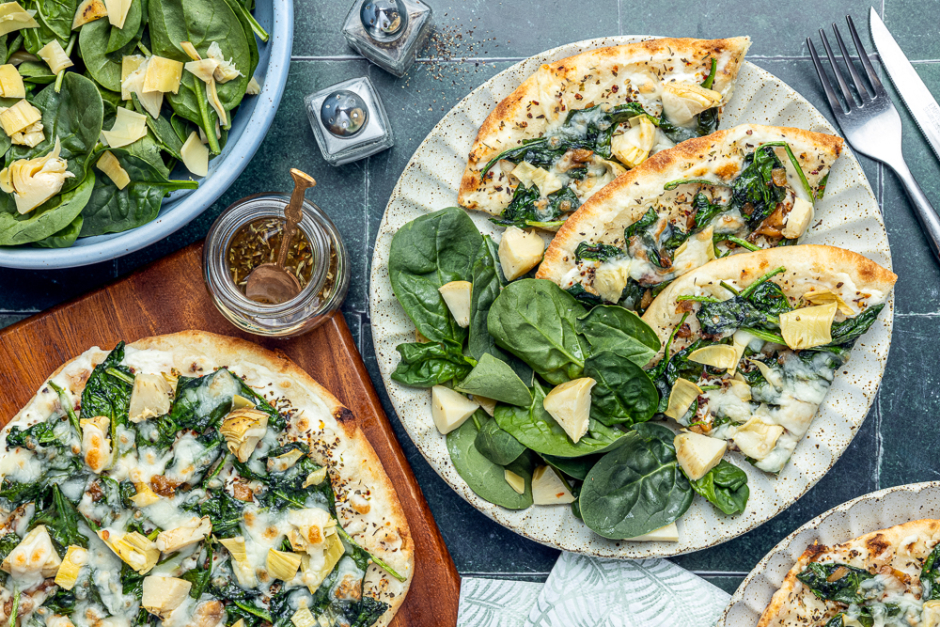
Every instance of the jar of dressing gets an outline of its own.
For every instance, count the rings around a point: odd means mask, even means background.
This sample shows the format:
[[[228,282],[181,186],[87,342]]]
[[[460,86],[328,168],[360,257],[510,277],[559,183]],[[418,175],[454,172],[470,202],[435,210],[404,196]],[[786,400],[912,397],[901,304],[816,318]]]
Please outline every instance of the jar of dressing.
[[[240,329],[256,335],[285,338],[300,335],[321,325],[340,308],[348,290],[350,270],[346,249],[338,231],[327,215],[314,203],[304,200],[302,217],[291,243],[284,268],[296,276],[301,286],[301,291],[295,298],[279,304],[255,301],[245,296],[246,277],[255,266],[275,261],[283,233],[284,211],[290,199],[289,194],[267,193],[247,197],[228,207],[212,225],[206,239],[203,252],[203,269],[206,286],[217,308],[233,324]]]

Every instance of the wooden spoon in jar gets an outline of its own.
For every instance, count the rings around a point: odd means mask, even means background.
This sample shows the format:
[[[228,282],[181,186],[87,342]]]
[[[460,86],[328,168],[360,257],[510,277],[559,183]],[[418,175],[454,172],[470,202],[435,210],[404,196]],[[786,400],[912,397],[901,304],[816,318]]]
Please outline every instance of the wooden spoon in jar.
[[[262,264],[253,269],[247,278],[246,295],[249,299],[266,304],[280,304],[295,298],[302,289],[297,277],[285,267],[290,246],[302,217],[302,209],[306,189],[313,187],[317,184],[313,178],[297,169],[292,168],[290,172],[295,184],[289,203],[284,211],[286,222],[276,262]]]

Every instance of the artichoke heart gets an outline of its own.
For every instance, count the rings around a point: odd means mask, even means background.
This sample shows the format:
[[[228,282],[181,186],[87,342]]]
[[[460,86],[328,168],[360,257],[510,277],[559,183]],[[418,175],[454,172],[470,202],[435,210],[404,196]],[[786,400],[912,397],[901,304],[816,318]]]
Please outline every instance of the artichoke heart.
[[[763,422],[756,417],[752,417],[743,425],[735,429],[732,440],[742,453],[755,460],[762,460],[772,451],[777,441],[784,431],[782,426]]]
[[[240,585],[250,588],[257,584],[257,578],[255,572],[247,558],[246,543],[243,536],[238,536],[232,538],[220,539],[220,543],[228,550],[232,557],[231,566],[234,573]]]
[[[837,294],[826,288],[814,287],[810,291],[804,294],[803,300],[813,305],[821,305],[835,302],[839,312],[846,316],[852,316],[856,314],[853,308],[849,305]]]
[[[7,135],[11,137],[16,133],[23,131],[35,123],[41,121],[42,115],[41,111],[26,100],[20,100],[11,107],[2,109],[0,113],[0,124]]]
[[[0,65],[0,97],[7,98],[25,98],[26,94],[25,87],[22,77],[15,66],[9,63],[4,65]]]
[[[78,29],[79,27],[108,15],[107,7],[102,0],[83,0],[79,5],[74,16],[72,26],[72,30]]]
[[[123,29],[126,18],[134,0],[104,0],[109,21],[111,25],[118,29]]]
[[[631,128],[622,134],[613,137],[611,143],[612,154],[622,163],[632,169],[647,159],[655,141],[656,128],[647,115],[633,117],[630,121]]]
[[[814,217],[814,208],[813,204],[801,198],[796,198],[787,216],[787,221],[782,230],[782,234],[785,238],[792,239],[797,239],[807,230]]]
[[[294,448],[289,451],[279,456],[268,458],[266,464],[267,471],[270,473],[284,472],[294,466],[305,454],[298,448]]]
[[[0,172],[0,187],[4,192],[13,194],[17,209],[20,214],[25,214],[39,206],[60,191],[66,179],[75,175],[67,171],[67,162],[59,157],[61,146],[57,137],[53,149],[45,156],[27,160],[16,160]]]
[[[264,412],[254,409],[242,408],[231,412],[225,417],[220,428],[220,432],[226,439],[229,450],[243,463],[247,462],[258,443],[266,432],[269,415]]]
[[[748,361],[756,366],[765,380],[775,388],[779,390],[783,384],[783,379],[781,374],[776,370],[765,362],[758,360],[750,359]]]
[[[22,29],[31,28],[38,28],[39,24],[34,18],[35,10],[31,11],[27,11],[17,2],[7,2],[0,5],[0,36]]]
[[[143,579],[141,605],[148,612],[166,621],[172,612],[181,605],[188,595],[192,587],[191,582],[174,577],[148,576]]]
[[[664,110],[667,118],[674,124],[684,125],[689,123],[700,113],[721,103],[722,96],[719,92],[702,87],[698,84],[683,82],[671,82],[664,85],[662,96]]]
[[[714,227],[710,225],[699,233],[685,240],[675,251],[672,268],[674,272],[685,272],[704,264],[715,259],[713,240]]]
[[[525,479],[521,476],[508,469],[504,469],[504,479],[515,492],[519,494],[525,494]]]
[[[797,309],[780,315],[780,327],[782,336],[790,349],[801,350],[829,344],[832,340],[831,335],[831,328],[838,306],[835,301],[822,305],[818,305]]]
[[[208,516],[200,518],[194,517],[182,525],[171,530],[166,530],[159,533],[155,542],[155,547],[165,554],[174,552],[192,545],[205,539],[212,532],[212,523]]]
[[[630,278],[631,265],[629,259],[615,259],[604,262],[595,270],[593,284],[593,288],[601,298],[608,302],[616,303],[620,301],[624,290]]]
[[[472,284],[468,281],[450,281],[438,289],[448,309],[455,319],[458,325],[463,328],[469,328],[471,312]]]
[[[498,247],[498,252],[501,268],[507,280],[512,281],[528,272],[542,261],[544,253],[545,244],[541,237],[533,231],[527,231],[511,225],[504,231]]]
[[[213,75],[218,66],[218,62],[213,59],[201,59],[188,62],[184,65],[184,69],[192,74],[202,81],[206,83],[214,79]]]
[[[22,130],[11,135],[11,142],[16,145],[24,145],[32,148],[40,144],[45,139],[43,130],[44,130],[43,122],[35,122]]]
[[[325,466],[309,473],[303,484],[302,488],[306,488],[312,485],[320,485],[327,477],[327,470]]]
[[[575,445],[588,432],[590,419],[591,401],[591,390],[596,384],[596,379],[584,377],[558,385],[549,392],[543,400],[543,407],[562,428]]]
[[[202,142],[196,132],[192,131],[180,150],[180,154],[184,165],[193,175],[204,177],[208,175],[209,150]]]
[[[301,564],[302,580],[312,595],[314,593],[334,568],[344,554],[345,550],[339,535],[335,533],[327,537],[327,545],[321,556],[314,557],[309,554],[302,556]]]
[[[135,378],[129,405],[129,418],[133,423],[138,423],[144,420],[166,414],[170,409],[173,389],[169,381],[161,374],[152,374],[140,373]],[[127,184],[122,185],[101,165],[105,155],[111,155],[107,150],[97,164],[113,180],[120,190]],[[125,177],[128,175],[121,169]],[[112,155],[111,158],[118,162]]]
[[[50,67],[53,74],[58,74],[62,71],[74,65],[68,55],[62,47],[58,40],[54,39],[35,53]]]
[[[110,130],[101,133],[110,148],[119,148],[129,145],[146,136],[147,132],[146,116],[123,107],[117,107],[114,125]]]
[[[291,621],[294,627],[318,627],[319,623],[307,607],[302,607],[295,612],[291,617]]]
[[[714,344],[697,349],[688,355],[688,360],[715,368],[732,371],[736,366],[738,361],[738,354],[734,347],[726,344]]]
[[[151,488],[149,484],[144,482],[138,482],[134,484],[137,493],[129,499],[139,508],[143,508],[158,502],[160,498]]]
[[[226,59],[221,49],[220,45],[216,42],[212,42],[208,49],[208,57],[218,63],[214,73],[214,77],[217,83],[224,84],[243,75],[236,67],[232,58]]]
[[[322,549],[329,536],[336,533],[336,522],[326,510],[315,508],[308,508],[297,510],[293,509],[288,511],[288,522],[295,528],[287,535],[292,547],[295,551],[306,551],[312,554]]]
[[[270,575],[275,578],[284,581],[291,581],[295,576],[301,564],[301,556],[297,554],[290,552],[281,551],[271,548],[268,552],[266,560],[266,568]]]
[[[184,63],[155,55],[148,59],[147,68],[144,76],[143,89],[144,93],[158,92],[165,93],[171,92],[177,94],[181,82]]]
[[[257,78],[253,76],[249,81],[246,90],[246,95],[260,95],[262,87]]]
[[[9,574],[15,579],[40,580],[55,576],[62,561],[57,554],[45,525],[39,525],[29,532],[7,556],[0,565],[0,569]]]
[[[676,435],[674,439],[674,446],[676,450],[677,462],[690,480],[696,481],[702,478],[713,468],[718,465],[727,449],[726,441],[693,432],[683,432]]]
[[[180,46],[185,53],[194,61],[198,61],[202,59],[201,55],[198,52],[191,42],[187,41],[183,41],[185,42],[180,42]]]
[[[111,151],[104,151],[96,163],[96,167],[100,170],[105,173],[118,189],[122,190],[129,184],[130,180],[129,174],[124,169]],[[131,404],[132,412],[130,420],[133,422],[139,422],[143,418],[134,419],[134,398],[132,394]],[[135,379],[135,391],[138,386],[137,382],[140,378],[139,374]],[[170,384],[166,384],[168,388]],[[166,413],[165,409],[162,413]]]
[[[59,567],[55,577],[54,583],[61,588],[68,590],[72,590],[76,584],[81,568],[87,562],[87,550],[79,546],[68,546],[66,554]]]
[[[213,79],[206,84],[207,97],[211,106],[216,113],[222,126],[227,127],[229,123],[227,112],[222,104],[217,92],[216,81]]]
[[[93,472],[100,474],[107,466],[111,458],[111,442],[108,436],[110,423],[110,419],[104,416],[99,416],[92,418],[79,420],[82,431],[82,441],[81,448],[86,463]]]
[[[151,540],[137,532],[124,533],[120,531],[104,529],[97,532],[98,537],[120,558],[139,574],[146,574],[155,566],[160,557],[160,551]]]
[[[136,54],[132,55],[126,55],[122,57],[121,82],[121,90],[122,100],[132,100],[132,90],[128,89],[127,79],[139,69],[147,60],[141,55]],[[162,104],[162,95],[161,102]]]
[[[683,417],[697,398],[703,391],[697,385],[690,381],[683,378],[678,378],[673,386],[671,390],[665,415],[678,421]]]

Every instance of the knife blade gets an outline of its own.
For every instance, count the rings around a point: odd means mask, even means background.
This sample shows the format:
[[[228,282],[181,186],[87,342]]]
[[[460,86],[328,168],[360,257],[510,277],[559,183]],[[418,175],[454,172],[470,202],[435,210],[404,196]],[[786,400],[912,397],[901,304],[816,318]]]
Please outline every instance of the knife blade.
[[[870,28],[874,44],[891,80],[906,106],[937,157],[940,160],[940,106],[910,62],[873,7],[870,13]]]

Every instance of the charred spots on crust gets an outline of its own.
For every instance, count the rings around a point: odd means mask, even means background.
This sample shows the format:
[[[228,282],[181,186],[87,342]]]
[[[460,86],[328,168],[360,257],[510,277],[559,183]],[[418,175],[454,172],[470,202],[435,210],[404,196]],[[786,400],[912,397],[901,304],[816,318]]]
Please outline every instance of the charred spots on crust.
[[[809,546],[804,553],[804,555],[810,563],[817,560],[821,555],[829,551],[829,549],[827,546],[820,544],[814,544]]]
[[[865,541],[865,545],[873,555],[877,555],[889,548],[890,544],[887,542],[882,534],[878,533]]]
[[[339,423],[343,424],[347,424],[354,423],[355,419],[355,416],[352,411],[345,407],[338,407],[334,412],[334,417]]]

